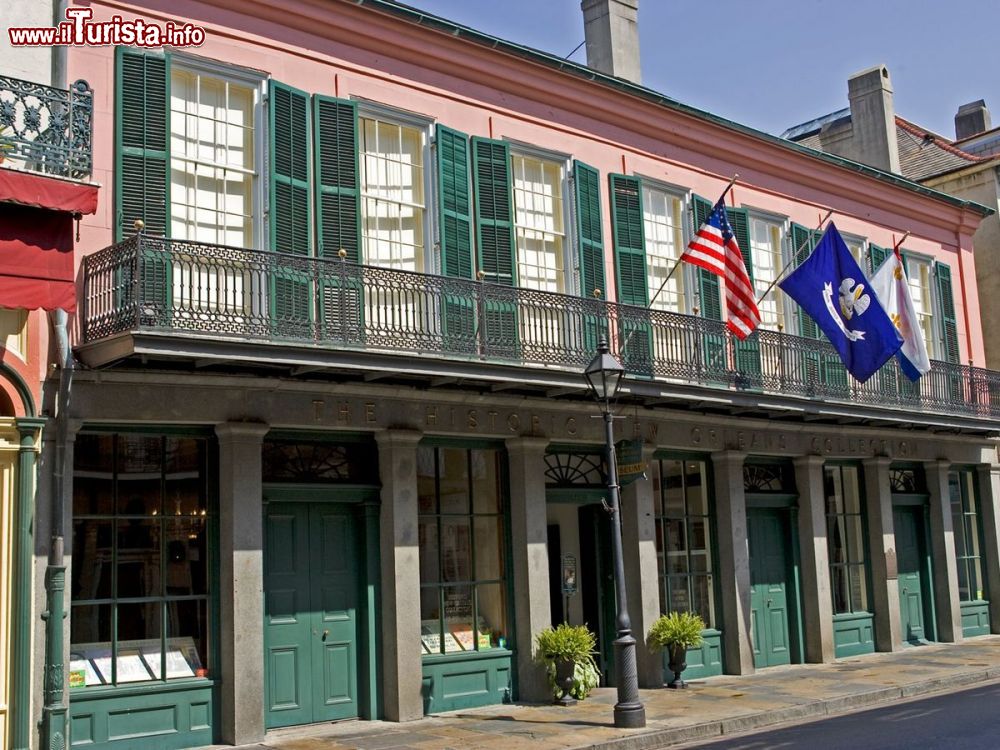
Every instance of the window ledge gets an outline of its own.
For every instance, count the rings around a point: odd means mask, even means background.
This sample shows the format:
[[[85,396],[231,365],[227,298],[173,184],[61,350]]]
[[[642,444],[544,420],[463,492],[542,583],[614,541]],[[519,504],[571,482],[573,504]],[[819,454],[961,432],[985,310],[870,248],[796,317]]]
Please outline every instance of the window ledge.
[[[71,702],[81,700],[93,700],[114,697],[125,697],[142,694],[172,692],[216,687],[216,680],[209,678],[199,678],[195,677],[165,681],[152,681],[114,686],[102,685],[68,689],[69,698]]]
[[[422,655],[422,664],[429,664],[445,663],[453,661],[462,661],[483,660],[504,657],[512,657],[514,652],[510,649],[496,647],[487,650],[454,652],[445,654]]]

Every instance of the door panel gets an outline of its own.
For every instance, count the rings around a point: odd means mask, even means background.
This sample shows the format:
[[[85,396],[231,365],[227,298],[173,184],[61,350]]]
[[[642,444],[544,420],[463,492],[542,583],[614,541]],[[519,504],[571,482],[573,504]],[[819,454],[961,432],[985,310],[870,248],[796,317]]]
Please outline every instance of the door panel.
[[[789,614],[787,586],[789,565],[786,515],[777,511],[749,511],[748,516],[748,527],[751,581],[751,618],[755,663],[758,668],[791,663],[791,654],[789,631]]]
[[[922,510],[919,506],[895,508],[893,514],[897,556],[901,627],[904,640],[915,642],[926,639],[925,616],[925,603],[922,569],[926,555],[924,549],[923,541]]]
[[[285,504],[272,504],[268,508],[265,526],[265,568],[264,572],[265,604],[266,713],[269,726],[283,726],[310,722],[312,718],[312,658],[308,650],[311,639],[309,576],[309,517],[307,505]]]
[[[358,565],[353,516],[348,507],[301,503],[270,503],[265,522],[265,582],[266,724],[268,728],[350,718],[358,716]]]

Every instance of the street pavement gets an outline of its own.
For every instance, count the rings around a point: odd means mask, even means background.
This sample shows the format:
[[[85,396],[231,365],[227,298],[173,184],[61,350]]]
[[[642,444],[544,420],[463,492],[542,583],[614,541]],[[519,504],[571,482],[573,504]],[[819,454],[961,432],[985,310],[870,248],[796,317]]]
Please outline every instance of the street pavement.
[[[647,726],[637,731],[614,728],[612,708],[616,700],[614,688],[598,689],[586,700],[567,708],[552,705],[514,704],[444,713],[407,723],[360,721],[318,725],[269,732],[263,743],[245,746],[243,750],[523,750],[561,750],[599,748],[610,750],[651,750],[696,740],[707,741],[765,726],[825,717],[939,691],[952,691],[1000,678],[1000,636],[985,636],[958,643],[908,647],[894,654],[880,653],[818,665],[797,665],[767,669],[748,676],[722,676],[689,682],[688,690],[657,689],[640,691],[647,715]]]

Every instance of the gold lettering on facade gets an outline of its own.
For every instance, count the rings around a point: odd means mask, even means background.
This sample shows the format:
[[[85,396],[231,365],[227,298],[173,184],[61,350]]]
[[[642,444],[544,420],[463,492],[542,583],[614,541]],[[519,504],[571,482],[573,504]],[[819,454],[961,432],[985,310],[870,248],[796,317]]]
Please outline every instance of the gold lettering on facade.
[[[742,430],[737,433],[737,446],[740,451],[745,450],[747,445],[746,436]]]
[[[532,414],[530,420],[531,418],[531,434],[536,436],[541,433],[541,419],[538,415]]]
[[[573,436],[577,435],[577,425],[575,417],[570,417],[566,419],[565,426],[566,431],[568,435]]]
[[[469,429],[477,429],[478,425],[477,415],[477,411],[474,409],[469,409],[467,415],[467,425]]]
[[[515,413],[511,413],[507,418],[507,423],[508,429],[512,432],[516,433],[520,428],[520,419],[519,415]]]
[[[374,402],[367,402],[365,405],[365,421],[370,424],[371,424],[376,422],[376,414],[375,410],[376,406]]]
[[[325,404],[324,400],[317,399],[312,401],[313,409],[313,417],[315,422],[318,423],[322,421],[323,415],[323,408]]]
[[[427,406],[425,412],[425,425],[430,426],[436,425],[437,421],[437,406]]]
[[[489,419],[489,428],[491,432],[495,431],[496,427],[496,417],[498,416],[498,412],[492,410],[487,412]]]
[[[341,402],[339,406],[338,415],[338,422],[345,424],[351,424],[351,413],[350,404],[347,402]]]
[[[691,443],[697,446],[702,444],[702,433],[700,428],[696,427],[691,429]]]
[[[647,428],[647,438],[649,442],[655,442],[657,438],[658,434],[658,424],[654,422],[650,422]]]

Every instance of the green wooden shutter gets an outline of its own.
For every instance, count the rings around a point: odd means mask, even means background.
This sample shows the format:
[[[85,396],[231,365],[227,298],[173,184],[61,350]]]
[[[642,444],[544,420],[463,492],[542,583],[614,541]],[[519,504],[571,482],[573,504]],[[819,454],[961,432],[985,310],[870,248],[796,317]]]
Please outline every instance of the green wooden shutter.
[[[517,282],[513,217],[513,204],[509,145],[504,142],[481,137],[472,137],[473,182],[475,190],[474,208],[475,212],[479,267],[484,281],[505,286],[515,286]],[[517,359],[520,355],[516,295],[503,296],[492,290],[483,293],[481,325],[480,335],[487,350],[495,356],[508,359]]]
[[[938,307],[940,311],[943,346],[945,361],[956,364],[960,362],[960,354],[958,341],[957,325],[950,268],[946,263],[934,262],[934,272],[937,284]]]
[[[791,227],[791,251],[793,255],[793,267],[797,267],[807,259],[822,236],[814,230],[792,222]],[[803,310],[799,307],[798,312],[800,336],[810,339],[823,339],[822,333],[813,319]]]
[[[304,92],[272,80],[270,84],[269,109],[270,147],[270,212],[269,216],[271,249],[294,256],[308,256],[312,247],[311,203],[309,189],[312,174],[310,154],[311,125],[310,120],[310,96]],[[312,338],[312,276],[308,263],[290,259],[273,271],[271,288],[271,313],[273,333],[276,337]]]
[[[312,123],[315,178],[313,185],[313,197],[316,220],[316,255],[333,260],[334,264],[319,264],[318,289],[322,338],[358,343],[363,335],[363,274],[355,264],[362,263],[360,187],[358,159],[358,120],[356,103],[347,100],[319,95],[312,95]],[[299,318],[309,315],[308,286],[288,289],[298,307],[287,312]],[[295,174],[287,175],[290,188],[297,201],[302,169],[292,158]],[[299,231],[297,205],[292,212],[293,232]],[[299,150],[296,137],[291,144],[283,144],[290,154]],[[291,114],[295,120],[299,116],[285,111],[281,115]],[[340,261],[340,250],[347,254]]]
[[[889,255],[891,250],[869,243],[869,273],[874,274]]]
[[[612,173],[609,177],[611,200],[613,243],[616,265],[618,303],[638,307],[640,311],[630,311],[624,316],[619,316],[620,324],[619,338],[622,346],[621,354],[624,366],[630,371],[648,375],[652,373],[652,332],[648,317],[649,292],[648,288],[642,204],[642,184],[640,178]]]
[[[436,128],[435,146],[437,159],[440,245],[442,271],[445,276],[467,279],[474,278],[472,202],[470,182],[469,136],[438,124]],[[453,351],[472,351],[475,347],[476,304],[471,295],[448,293],[443,301],[443,324],[448,350]]]
[[[602,221],[599,174],[597,170],[579,161],[574,161],[574,177],[581,288],[581,296],[589,298],[595,297],[594,292],[598,290],[602,299],[606,298],[606,286],[602,231]]]
[[[758,335],[752,334],[746,340],[733,339],[734,357],[739,384],[744,388],[761,388],[762,367],[761,360],[760,340]],[[750,242],[750,228],[748,210],[740,208],[726,207],[727,217],[740,250],[751,284],[754,279],[754,272]]]
[[[890,394],[913,392],[918,393],[919,383],[913,385],[891,362],[880,368],[875,375],[879,392]],[[869,243],[868,258],[868,271],[871,276],[892,253],[891,249]]]
[[[700,311],[702,317],[713,320],[722,320],[721,295],[719,276],[704,269],[698,268],[698,276]],[[693,193],[691,202],[692,222],[692,233],[696,234],[702,225],[708,218],[714,205],[708,200]]]
[[[145,222],[145,233],[151,237],[166,237],[170,235],[169,212],[169,117],[170,56],[162,54],[154,54],[118,47],[116,53],[115,133],[117,145],[115,151],[115,207],[114,235],[117,242],[132,234],[134,221],[139,218]],[[169,325],[172,265],[167,247],[149,243],[143,245],[137,264],[140,281],[138,307],[141,325]],[[119,302],[124,305],[133,304],[132,268],[122,268],[118,287],[122,292]]]

